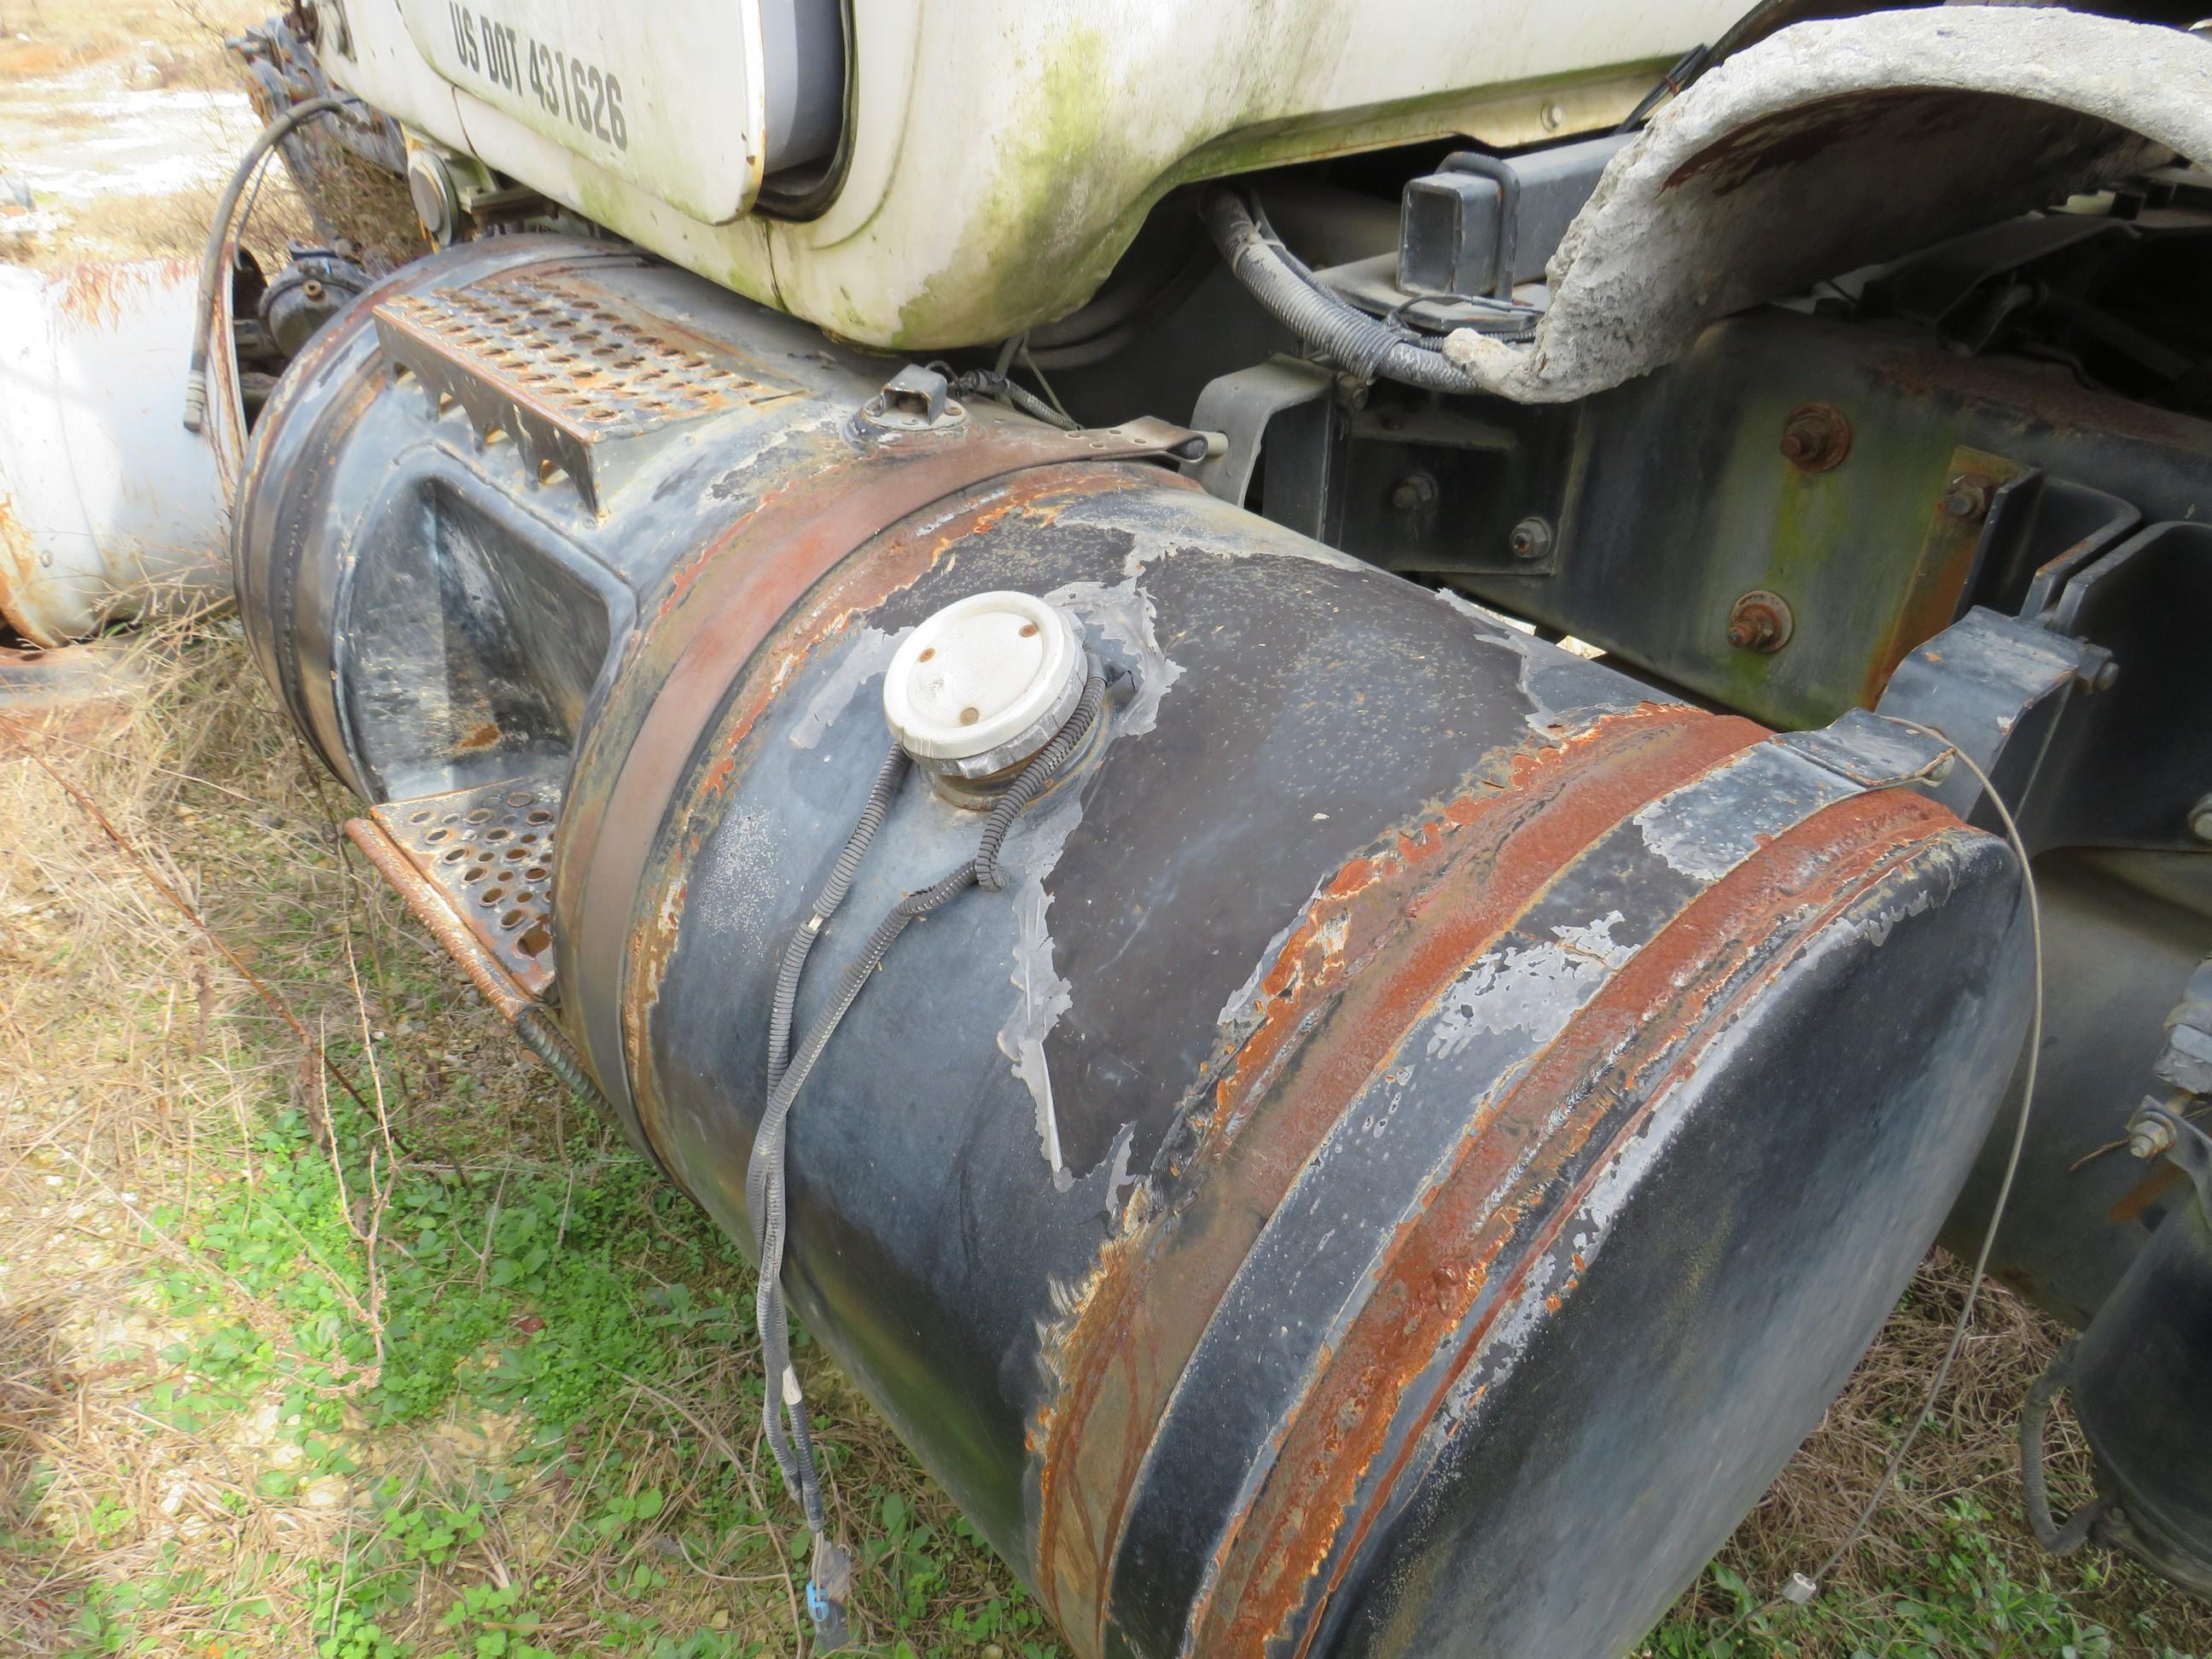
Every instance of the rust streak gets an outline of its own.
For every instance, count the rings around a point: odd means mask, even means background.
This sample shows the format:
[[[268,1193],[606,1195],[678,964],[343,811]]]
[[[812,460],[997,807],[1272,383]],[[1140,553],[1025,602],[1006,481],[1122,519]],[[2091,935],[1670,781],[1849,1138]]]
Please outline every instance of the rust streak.
[[[1223,1063],[1189,1189],[1177,1211],[1108,1246],[1054,1352],[1062,1389],[1029,1441],[1040,1467],[1039,1584],[1062,1626],[1095,1652],[1103,1645],[1109,1577],[1137,1469],[1190,1353],[1261,1227],[1334,1123],[1463,965],[1510,925],[1560,870],[1631,812],[1765,736],[1751,721],[1651,706],[1599,720],[1562,747],[1531,748],[1510,757],[1511,789],[1482,789],[1417,821],[1389,850],[1347,864],[1270,966],[1261,1023]],[[1340,921],[1346,937],[1334,954],[1313,949],[1322,926]]]
[[[1261,1656],[1305,1613],[1301,1656],[1315,1632],[1311,1581],[1334,1559],[1322,1597],[1334,1594],[1419,1440],[1411,1433],[1359,1505],[1358,1500],[1396,1424],[1431,1421],[1601,1173],[1606,1159],[1582,1156],[1597,1134],[1614,1144],[1639,1129],[1686,1048],[1715,1028],[1717,1015],[1756,994],[1797,939],[1853,901],[1878,872],[1956,824],[1944,811],[1917,798],[1894,793],[1850,797],[1778,836],[1697,898],[1616,974],[1553,1041],[1533,1068],[1463,1139],[1455,1166],[1393,1242],[1388,1264],[1334,1358],[1297,1408],[1272,1478],[1218,1558],[1220,1570],[1193,1613],[1194,1650],[1209,1656]],[[1440,1374],[1434,1370],[1441,1345],[1467,1325],[1467,1333]],[[1407,1398],[1423,1376],[1435,1376],[1424,1399]],[[1509,1278],[1492,1285],[1499,1263],[1510,1261]],[[1747,964],[1758,969],[1747,983],[1733,982]],[[1486,1310],[1474,1318],[1478,1300],[1492,1290]]]

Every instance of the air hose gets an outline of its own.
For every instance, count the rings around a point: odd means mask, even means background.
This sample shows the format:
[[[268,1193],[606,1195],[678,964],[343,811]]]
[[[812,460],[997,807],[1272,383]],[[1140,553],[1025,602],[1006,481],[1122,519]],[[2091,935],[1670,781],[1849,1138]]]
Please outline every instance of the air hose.
[[[840,906],[908,769],[906,751],[897,748],[884,761],[859,820],[809,914],[781,952],[770,1016],[767,1061],[769,1093],[747,1168],[746,1196],[758,1257],[756,1312],[768,1385],[763,1398],[763,1429],[786,1488],[800,1503],[815,1540],[806,1601],[822,1651],[842,1648],[848,1638],[845,1609],[852,1558],[829,1537],[803,1389],[790,1360],[788,1318],[780,1278],[787,1239],[785,1164],[787,1122],[793,1103],[872,975],[908,924],[942,907],[973,885],[1000,892],[1007,884],[996,860],[1016,816],[1049,784],[1088,732],[1102,705],[1106,681],[1094,672],[1060,731],[1024,766],[987,816],[975,856],[927,888],[905,896],[884,917],[839,981],[830,1002],[794,1056],[790,1054],[791,1030],[805,964],[814,944]]]
[[[1363,381],[1385,378],[1435,391],[1475,393],[1489,390],[1481,381],[1449,360],[1441,350],[1369,315],[1325,289],[1301,262],[1265,234],[1252,212],[1233,190],[1218,185],[1206,191],[1200,211],[1231,272],[1267,313],[1310,347],[1316,348]],[[1492,337],[1533,338],[1534,314],[1516,309],[1499,313],[1512,328]]]
[[[186,429],[198,434],[204,423],[210,334],[223,258],[240,198],[252,174],[266,154],[304,122],[360,100],[343,95],[310,98],[289,107],[271,120],[242,155],[219,198],[204,248],[182,422]]]

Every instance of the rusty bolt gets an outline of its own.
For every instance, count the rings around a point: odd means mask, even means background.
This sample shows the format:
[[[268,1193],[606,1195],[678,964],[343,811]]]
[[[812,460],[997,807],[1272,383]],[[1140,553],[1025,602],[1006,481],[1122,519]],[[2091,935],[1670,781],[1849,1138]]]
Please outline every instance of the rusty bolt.
[[[1414,471],[1400,479],[1392,490],[1389,501],[1394,509],[1401,512],[1413,512],[1428,507],[1435,501],[1437,492],[1435,480],[1426,472]]]
[[[1741,596],[1732,609],[1726,635],[1729,644],[1735,648],[1771,653],[1783,648],[1794,633],[1794,618],[1789,605],[1777,594],[1763,590],[1755,590]]]
[[[2171,1122],[2162,1111],[2139,1109],[2128,1126],[2130,1154],[2139,1160],[2147,1161],[2167,1152],[2174,1144],[2175,1133]],[[2143,1107],[2156,1107],[2160,1103],[2154,1098],[2145,1098]]]
[[[1518,522],[1509,534],[1509,548],[1515,559],[1532,562],[1543,559],[1552,551],[1555,534],[1549,521],[1540,515],[1529,515]]]
[[[1847,418],[1832,405],[1814,402],[1800,404],[1787,416],[1779,444],[1780,453],[1800,471],[1811,474],[1832,470],[1845,459],[1851,447],[1852,429]]]
[[[317,280],[310,278],[302,284],[302,295],[310,301],[319,301],[324,295],[325,290],[323,285]]]
[[[1987,514],[1990,499],[1990,487],[1986,480],[1963,473],[1950,479],[1942,503],[1942,509],[1948,516],[1963,520],[1978,520]]]

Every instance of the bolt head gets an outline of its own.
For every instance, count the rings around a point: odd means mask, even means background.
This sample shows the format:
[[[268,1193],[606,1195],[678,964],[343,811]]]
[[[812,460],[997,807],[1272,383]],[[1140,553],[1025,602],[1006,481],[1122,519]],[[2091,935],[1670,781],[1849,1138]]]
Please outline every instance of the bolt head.
[[[1724,636],[1733,648],[1771,653],[1787,644],[1794,632],[1794,617],[1786,601],[1775,593],[1758,589],[1741,596],[1732,609]]]
[[[2200,841],[2212,844],[2212,795],[2208,795],[2198,801],[2191,810],[2188,822],[2191,835]]]
[[[1516,559],[1532,562],[1546,557],[1553,549],[1553,532],[1550,522],[1540,515],[1532,514],[1519,521],[1510,532],[1508,539],[1509,550]]]
[[[1984,481],[1962,475],[1950,480],[1942,507],[1948,516],[1964,520],[1978,520],[1985,514],[1990,504],[1990,494],[1989,485]]]
[[[1401,512],[1417,511],[1433,503],[1437,493],[1435,481],[1425,472],[1414,472],[1404,477],[1394,486],[1390,498],[1392,507]]]
[[[1799,405],[1788,415],[1778,445],[1779,453],[1798,470],[1810,474],[1832,470],[1844,461],[1850,451],[1853,434],[1848,417],[1831,404],[1814,402]]]

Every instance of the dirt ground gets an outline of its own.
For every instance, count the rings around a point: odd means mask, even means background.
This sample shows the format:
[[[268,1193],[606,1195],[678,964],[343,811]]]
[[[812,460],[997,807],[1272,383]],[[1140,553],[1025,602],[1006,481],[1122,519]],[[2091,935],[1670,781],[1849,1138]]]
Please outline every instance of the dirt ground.
[[[0,1656],[322,1654],[329,1659],[622,1654],[672,1659],[805,1651],[792,1557],[804,1538],[761,1449],[748,1277],[739,1255],[532,1064],[337,834],[346,804],[289,736],[230,617],[210,616],[78,648],[116,675],[115,704],[66,726],[0,722]],[[1777,1589],[1840,1542],[1918,1405],[1966,1291],[1958,1265],[1932,1258],[1850,1385],[1753,1515],[1643,1648],[1650,1656],[2212,1655],[2212,1611],[2098,1550],[2051,1562],[2024,1535],[2013,1437],[2019,1401],[2062,1333],[1996,1286],[1984,1293],[1954,1379],[1871,1528],[1806,1609],[1774,1604]],[[0,173],[28,187],[28,207],[0,189],[0,258],[51,267],[84,257],[195,251],[216,185],[253,124],[214,46],[258,7],[0,0]],[[858,1608],[871,1653],[1035,1659],[1061,1652],[1033,1605],[854,1394],[804,1350],[840,1527],[865,1545]],[[2061,1497],[2082,1491],[2083,1453],[2060,1422]]]

